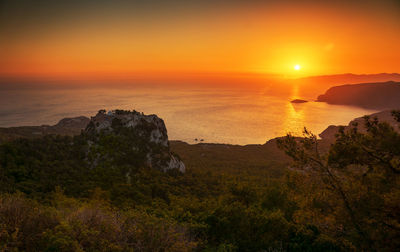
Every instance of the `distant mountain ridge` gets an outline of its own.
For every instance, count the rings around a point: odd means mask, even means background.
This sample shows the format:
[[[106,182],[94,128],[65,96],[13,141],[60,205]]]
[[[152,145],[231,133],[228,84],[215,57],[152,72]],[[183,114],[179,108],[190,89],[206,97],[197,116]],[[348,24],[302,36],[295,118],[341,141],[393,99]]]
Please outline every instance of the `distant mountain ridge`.
[[[389,73],[367,74],[358,74],[347,73],[343,74],[330,75],[310,76],[301,78],[294,80],[297,82],[312,83],[316,83],[326,85],[340,85],[347,84],[368,83],[394,81],[400,81],[400,73]]]
[[[350,84],[332,87],[327,90],[323,95],[318,96],[317,101],[320,102],[325,102],[330,104],[347,105],[351,105],[371,109],[393,109],[400,108],[400,82],[389,81],[387,82],[372,83]]]

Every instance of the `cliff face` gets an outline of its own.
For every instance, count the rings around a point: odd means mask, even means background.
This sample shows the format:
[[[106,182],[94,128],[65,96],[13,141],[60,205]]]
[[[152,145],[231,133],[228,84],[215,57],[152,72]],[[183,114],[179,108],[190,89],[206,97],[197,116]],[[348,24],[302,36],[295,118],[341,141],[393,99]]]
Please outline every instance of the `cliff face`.
[[[96,116],[92,117],[84,133],[88,138],[90,147],[89,154],[92,158],[92,164],[96,165],[102,162],[109,162],[107,161],[117,162],[130,160],[138,166],[148,166],[165,172],[172,169],[177,169],[181,172],[185,172],[185,165],[179,158],[171,153],[169,146],[167,131],[163,120],[155,115],[147,115],[134,111],[125,111],[119,110],[106,112],[102,109]]]
[[[350,105],[362,107],[372,109],[391,109],[400,108],[400,82],[388,81],[390,82],[376,83],[367,83],[351,85],[346,85],[333,87],[327,90],[325,94],[321,95],[317,98],[317,101],[322,102],[326,102],[330,104]]]

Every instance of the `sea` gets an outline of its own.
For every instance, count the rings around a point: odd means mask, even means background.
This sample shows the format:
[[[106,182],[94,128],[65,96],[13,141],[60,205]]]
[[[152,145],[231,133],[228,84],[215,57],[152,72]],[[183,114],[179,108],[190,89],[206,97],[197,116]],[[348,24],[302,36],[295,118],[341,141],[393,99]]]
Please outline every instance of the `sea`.
[[[170,140],[179,140],[191,143],[218,143],[244,145],[251,144],[262,144],[270,139],[288,134],[301,135],[304,127],[316,134],[320,133],[330,125],[346,125],[354,118],[373,113],[378,111],[349,106],[333,105],[314,101],[317,95],[300,96],[299,87],[288,88],[287,92],[275,92],[280,87],[255,88],[220,86],[222,87],[180,86],[157,86],[135,85],[119,87],[108,86],[94,87],[60,87],[56,88],[42,87],[37,87],[31,86],[18,88],[0,87],[0,127],[43,125],[54,125],[62,118],[81,116],[93,116],[101,109],[111,110],[118,109],[134,110],[148,114],[155,114],[164,120]],[[306,99],[309,102],[294,104],[289,101],[297,98]]]

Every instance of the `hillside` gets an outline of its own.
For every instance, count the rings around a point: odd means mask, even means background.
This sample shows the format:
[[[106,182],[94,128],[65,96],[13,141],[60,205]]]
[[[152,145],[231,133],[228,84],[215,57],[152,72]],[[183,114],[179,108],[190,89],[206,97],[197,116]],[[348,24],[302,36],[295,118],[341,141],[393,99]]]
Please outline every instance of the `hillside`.
[[[390,82],[370,83],[365,83],[349,85],[336,86],[329,89],[322,95],[318,96],[317,101],[320,102],[326,102],[330,104],[347,105],[357,106],[370,109],[391,109],[400,108],[400,82],[388,81]]]
[[[45,135],[55,134],[56,135],[67,135],[71,136],[80,134],[82,130],[86,127],[90,120],[90,119],[84,116],[78,116],[80,117],[69,118],[65,118],[61,120],[56,124],[51,126],[49,125],[35,126],[25,126],[4,128],[0,128],[0,141],[9,140],[22,137],[27,138],[32,138],[41,137]]]
[[[282,176],[286,170],[284,167],[289,163],[289,159],[282,151],[277,148],[276,139],[273,139],[262,145],[247,145],[243,146],[239,145],[217,144],[202,143],[196,144],[190,144],[180,141],[171,141],[170,144],[172,152],[177,153],[189,169],[196,170],[217,172],[218,173],[224,173],[228,172],[232,175],[249,175],[253,176],[260,173],[277,178]]]
[[[370,158],[361,152],[352,152],[358,145],[335,143],[334,139],[280,138],[273,139],[261,145],[236,145],[201,143],[192,145],[179,141],[169,141],[163,120],[154,115],[144,115],[138,112],[117,110],[107,113],[101,110],[80,133],[74,136],[64,136],[48,134],[41,136],[29,134],[24,138],[20,135],[12,140],[13,136],[0,145],[0,240],[8,248],[18,248],[22,251],[34,247],[33,251],[75,251],[82,247],[84,251],[262,251],[269,248],[288,251],[353,251],[358,247],[365,247],[363,238],[355,235],[354,226],[335,191],[325,183],[328,178],[320,169],[312,170],[315,163],[303,163],[310,151],[320,150],[323,155],[330,154],[329,163],[339,158],[340,165],[348,162],[352,168],[355,160],[371,164]],[[363,224],[372,238],[382,233],[396,241],[397,233],[380,224],[388,218],[382,208],[394,214],[398,205],[398,191],[387,191],[388,180],[383,181],[383,188],[370,198],[368,193],[358,199],[361,187],[358,173],[348,178],[347,167],[344,174],[339,169],[341,180],[349,179],[351,187],[344,185]],[[367,144],[383,135],[384,145],[378,144],[379,148],[398,144],[400,136],[389,128],[378,127],[373,138],[367,137]],[[375,242],[390,249],[397,246],[396,242],[389,242],[378,237]],[[300,153],[294,164],[285,153]],[[290,144],[283,150],[276,146],[283,141]],[[380,218],[371,224],[370,211]],[[383,120],[392,119],[385,111],[379,118]],[[170,169],[171,160],[177,160],[175,169]],[[398,160],[398,148],[392,148],[396,153],[394,161]],[[380,168],[380,159],[371,163]],[[353,139],[342,135],[342,142]],[[375,183],[376,179],[372,177],[366,184]],[[354,160],[354,153],[360,153],[359,158]],[[384,173],[386,177],[393,178],[391,173]],[[307,147],[303,150],[299,145],[303,144]],[[348,159],[343,153],[351,153]],[[298,165],[306,165],[302,171]],[[338,230],[342,225],[346,231]],[[330,148],[336,151],[326,152]],[[344,237],[337,240],[337,235]]]
[[[400,81],[400,74],[396,73],[390,73],[368,74],[359,74],[345,73],[347,74],[323,75],[315,76],[311,76],[295,79],[288,81],[288,85],[289,89],[294,85],[299,87],[299,92],[298,96],[308,99],[313,99],[320,94],[324,92],[329,88],[340,85],[347,84],[367,83],[371,83],[393,81]]]
[[[386,122],[390,124],[396,131],[400,131],[400,126],[399,122],[395,120],[395,119],[392,115],[392,111],[390,110],[387,110],[375,113],[368,115],[368,117],[372,119],[376,119],[381,122]],[[338,132],[341,126],[333,125],[331,125],[328,127],[322,132],[318,135],[321,137],[322,141],[331,142],[335,140],[335,136]],[[358,131],[361,132],[365,133],[366,132],[365,121],[365,116],[357,118],[353,119],[355,120],[350,121],[348,125],[343,126],[346,131],[350,130],[351,129],[356,125]]]

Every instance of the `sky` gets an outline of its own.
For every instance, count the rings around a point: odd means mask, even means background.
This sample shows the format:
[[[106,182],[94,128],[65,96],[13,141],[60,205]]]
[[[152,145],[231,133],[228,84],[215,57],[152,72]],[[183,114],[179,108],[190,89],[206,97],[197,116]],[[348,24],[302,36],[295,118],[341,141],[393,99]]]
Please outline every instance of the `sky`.
[[[251,73],[260,75],[299,76],[351,73],[362,74],[389,72],[400,72],[400,0],[352,1],[300,1],[283,0],[279,1],[227,1],[217,0],[190,1],[143,0],[139,1],[115,0],[74,0],[64,1],[42,0],[0,0],[0,77],[29,78],[89,79],[128,78],[135,76],[179,76],[191,73],[222,73],[226,74]]]

